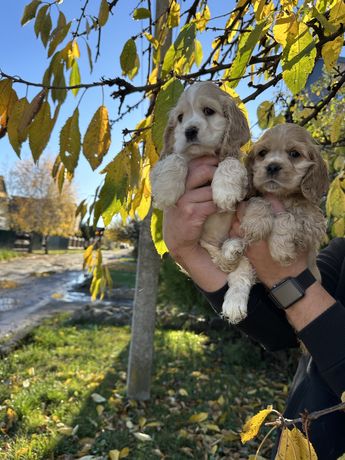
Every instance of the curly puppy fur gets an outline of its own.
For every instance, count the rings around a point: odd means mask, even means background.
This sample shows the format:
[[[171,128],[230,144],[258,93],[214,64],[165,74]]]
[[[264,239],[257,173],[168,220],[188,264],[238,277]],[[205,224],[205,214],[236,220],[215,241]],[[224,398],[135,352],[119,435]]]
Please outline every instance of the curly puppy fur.
[[[303,127],[288,123],[275,126],[264,133],[262,137],[256,142],[246,160],[249,184],[249,201],[241,225],[241,229],[244,235],[243,248],[249,243],[263,239],[268,239],[269,247],[273,259],[284,265],[290,265],[294,260],[299,252],[308,251],[308,266],[316,279],[320,280],[320,274],[316,265],[316,255],[321,243],[325,239],[326,229],[326,223],[322,212],[318,205],[322,197],[326,193],[329,183],[326,165],[323,160],[318,146],[308,132]],[[229,289],[227,293],[227,299],[225,315],[229,318],[230,322],[235,323],[242,319],[245,311],[237,290],[236,286],[232,287],[232,278],[238,276],[235,270],[229,277]],[[275,196],[284,204],[285,211],[275,215],[269,202],[263,199],[268,194]],[[235,242],[230,242],[223,245],[224,257],[233,258],[238,254],[238,250],[231,254]],[[252,269],[245,264],[240,276],[245,279],[252,279]],[[251,284],[247,282],[247,289],[251,288]]]
[[[183,194],[185,190],[185,184],[188,171],[188,163],[191,159],[205,155],[216,155],[220,161],[212,182],[213,200],[221,211],[209,217],[204,226],[200,244],[208,250],[214,262],[226,272],[233,270],[238,264],[240,260],[239,255],[227,260],[222,255],[221,247],[228,238],[228,234],[234,212],[239,201],[243,200],[247,193],[247,172],[245,166],[240,162],[241,152],[240,147],[250,140],[250,133],[247,121],[244,115],[231,97],[212,82],[200,82],[192,85],[182,94],[175,108],[171,111],[164,135],[164,145],[159,159],[151,173],[152,192],[155,206],[164,209],[174,205]]]

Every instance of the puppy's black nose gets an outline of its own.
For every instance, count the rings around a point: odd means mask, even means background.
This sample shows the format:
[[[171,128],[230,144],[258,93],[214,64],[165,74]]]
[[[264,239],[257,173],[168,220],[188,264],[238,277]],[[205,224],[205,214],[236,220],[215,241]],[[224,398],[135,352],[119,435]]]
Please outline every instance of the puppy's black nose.
[[[266,168],[267,173],[272,176],[277,174],[282,168],[278,163],[270,163]]]
[[[185,131],[185,134],[187,141],[192,141],[196,140],[198,132],[198,128],[194,126],[190,126],[192,127],[188,127]]]

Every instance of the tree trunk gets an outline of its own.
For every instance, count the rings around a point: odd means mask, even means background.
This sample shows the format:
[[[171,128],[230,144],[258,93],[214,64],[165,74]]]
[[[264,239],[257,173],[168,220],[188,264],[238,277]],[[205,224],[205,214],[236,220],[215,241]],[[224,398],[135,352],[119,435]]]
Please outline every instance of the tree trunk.
[[[160,262],[160,258],[154,247],[151,236],[150,228],[151,216],[151,211],[146,217],[141,224],[139,240],[139,251],[137,265],[137,271],[136,286],[132,324],[132,336],[130,350],[128,367],[127,392],[129,398],[139,400],[146,400],[150,398],[151,373],[152,369],[156,303]]]
[[[127,379],[127,393],[129,398],[137,400],[146,400],[150,398],[151,375],[154,349],[153,344],[155,324],[155,318],[160,258],[156,251],[152,241],[150,228],[152,208],[141,224],[139,239],[138,256],[136,280],[136,287],[133,311],[132,326],[132,335],[129,356]],[[160,25],[167,19],[163,13],[167,11],[169,4],[169,0],[157,0],[156,5],[156,22],[155,37],[158,36]],[[171,42],[171,29],[161,51],[161,62]],[[158,22],[157,18],[161,18]]]

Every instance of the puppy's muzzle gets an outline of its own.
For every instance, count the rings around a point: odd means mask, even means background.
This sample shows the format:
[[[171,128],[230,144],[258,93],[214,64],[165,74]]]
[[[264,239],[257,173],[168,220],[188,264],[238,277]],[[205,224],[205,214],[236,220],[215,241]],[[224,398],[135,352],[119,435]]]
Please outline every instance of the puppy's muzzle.
[[[197,138],[198,132],[198,128],[194,126],[190,126],[192,127],[188,127],[185,131],[185,135],[186,139],[188,142],[192,142],[196,140]]]
[[[278,175],[279,171],[283,168],[282,167],[280,164],[276,163],[271,163],[267,165],[266,168],[267,175],[272,177]]]

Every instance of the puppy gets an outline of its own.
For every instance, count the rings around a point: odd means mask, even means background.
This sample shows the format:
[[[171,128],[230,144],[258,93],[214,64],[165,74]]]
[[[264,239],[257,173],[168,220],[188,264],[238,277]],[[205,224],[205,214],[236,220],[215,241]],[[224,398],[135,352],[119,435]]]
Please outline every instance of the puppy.
[[[268,130],[254,145],[246,160],[249,184],[249,200],[240,226],[244,236],[235,246],[234,240],[225,243],[223,249],[224,257],[232,257],[232,246],[236,247],[236,254],[238,254],[241,240],[244,250],[247,244],[264,239],[268,240],[269,248],[273,259],[283,265],[289,265],[294,261],[298,253],[308,251],[308,267],[316,279],[320,281],[320,274],[316,264],[316,256],[321,243],[326,236],[326,222],[318,203],[327,190],[329,184],[326,164],[322,158],[319,148],[307,130],[297,125],[287,123],[278,125]],[[245,301],[253,279],[252,270],[248,269],[244,256],[237,269],[228,276],[229,288],[226,294],[228,301],[224,303],[228,309],[224,313],[231,323],[237,323],[247,315]],[[269,202],[264,199],[265,194],[270,194],[278,198],[286,210],[275,215]],[[238,282],[239,277],[246,280],[241,286]]]
[[[206,155],[215,155],[219,160],[219,164],[211,184],[213,199],[221,211],[208,218],[204,226],[200,244],[207,249],[215,263],[225,272],[230,272],[237,265],[239,258],[236,249],[237,240],[232,247],[231,257],[236,259],[235,263],[230,259],[225,260],[222,255],[221,247],[227,239],[232,219],[237,203],[243,200],[247,193],[247,174],[245,166],[240,162],[241,152],[240,148],[250,140],[250,132],[246,118],[230,96],[213,83],[209,82],[200,82],[192,85],[182,94],[175,108],[171,111],[164,135],[164,144],[159,160],[154,167],[150,175],[154,205],[161,210],[174,205],[185,191],[185,185],[188,169],[188,163],[191,159]]]

